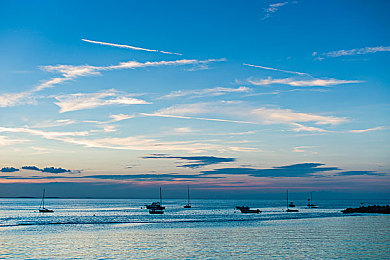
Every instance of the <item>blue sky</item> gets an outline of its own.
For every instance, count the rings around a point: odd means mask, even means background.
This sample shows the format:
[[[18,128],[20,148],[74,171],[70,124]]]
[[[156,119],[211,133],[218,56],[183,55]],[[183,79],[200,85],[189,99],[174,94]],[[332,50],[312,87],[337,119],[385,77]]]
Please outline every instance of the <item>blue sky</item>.
[[[55,184],[54,196],[87,196],[83,190],[102,197],[130,190],[126,196],[147,195],[151,189],[161,185],[173,193],[190,184],[199,195],[206,193],[233,197],[238,194],[281,193],[287,188],[298,193],[313,191],[359,194],[389,194],[390,155],[389,148],[390,116],[389,63],[390,51],[388,1],[298,1],[63,1],[6,1],[0,11],[0,174],[1,196],[35,194],[37,189]]]

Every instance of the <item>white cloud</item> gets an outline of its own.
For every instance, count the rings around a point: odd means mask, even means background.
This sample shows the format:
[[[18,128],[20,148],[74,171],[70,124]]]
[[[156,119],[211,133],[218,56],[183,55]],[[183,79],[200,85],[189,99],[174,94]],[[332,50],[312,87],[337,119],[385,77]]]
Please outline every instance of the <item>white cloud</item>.
[[[196,132],[196,131],[192,129],[189,127],[183,127],[179,128],[174,128],[173,131],[174,133],[179,134],[184,134]]]
[[[162,97],[163,98],[173,98],[187,96],[195,97],[214,96],[225,95],[223,94],[242,92],[247,92],[251,89],[247,87],[230,88],[218,87],[214,88],[197,90],[182,90],[174,91],[169,94]]]
[[[88,135],[88,132],[48,132],[25,128],[10,128],[0,127],[0,132],[25,133],[40,136],[47,139],[62,141],[62,142],[74,144],[92,148],[99,148],[123,150],[159,151],[185,151],[193,153],[196,153],[208,151],[256,151],[256,148],[221,145],[214,143],[194,140],[190,141],[162,141],[142,136],[121,137],[113,138],[105,138],[85,139],[81,138]],[[110,132],[111,128],[110,127],[105,130]],[[4,144],[13,144],[11,142]]]
[[[69,138],[63,139],[63,141],[80,145],[87,147],[104,148],[110,149],[127,150],[157,151],[185,151],[193,153],[198,153],[208,151],[255,151],[255,148],[247,147],[242,147],[219,145],[219,144],[195,141],[175,141],[177,142],[162,141],[142,136],[135,136],[130,137],[111,138],[89,139],[81,139]]]
[[[148,116],[153,117],[175,118],[184,119],[188,119],[203,120],[208,121],[227,122],[232,123],[249,124],[254,124],[256,123],[245,121],[229,120],[223,119],[207,118],[199,117],[181,116],[177,115],[173,115],[157,113],[140,113],[140,115]]]
[[[272,109],[263,107],[255,109],[250,112],[252,116],[260,122],[266,124],[278,124],[282,123],[289,124],[293,124],[298,127],[297,129],[305,130],[301,125],[295,123],[299,122],[313,122],[318,125],[335,125],[349,121],[346,118],[327,116],[305,113],[295,112],[290,109]],[[310,130],[307,126],[306,130]],[[311,129],[314,130],[314,128]]]
[[[79,110],[95,108],[96,107],[111,105],[122,105],[145,104],[151,104],[143,100],[134,98],[127,96],[122,93],[112,89],[95,93],[81,93],[65,95],[55,97],[59,102],[54,103],[60,107],[60,113]]]
[[[134,115],[118,114],[114,114],[109,116],[111,117],[109,118],[112,118],[111,122],[116,122],[124,120],[131,119],[135,117]]]
[[[344,50],[333,51],[325,53],[319,54],[317,52],[313,52],[313,56],[318,56],[323,59],[323,57],[338,57],[343,56],[358,55],[362,55],[372,53],[381,52],[385,52],[390,51],[390,46],[379,46],[375,47],[366,47],[358,49]]]
[[[281,2],[279,3],[269,4],[267,8],[264,8],[264,17],[261,19],[264,20],[270,18],[272,14],[276,13],[279,9],[279,8],[288,4],[290,3],[288,2]],[[291,3],[297,3],[297,1],[295,1]]]
[[[271,77],[266,78],[268,79],[254,80],[249,79],[248,82],[254,85],[262,86],[266,85],[277,84],[281,84],[293,86],[297,87],[314,86],[324,86],[322,87],[337,85],[343,84],[360,83],[364,81],[354,80],[349,80],[327,79],[315,79],[315,78],[307,80],[298,80],[293,78],[275,79]]]
[[[88,131],[74,132],[48,132],[29,128],[25,127],[16,128],[0,127],[0,132],[20,133],[26,133],[38,136],[41,136],[47,139],[56,139],[61,137],[72,136],[85,136],[89,135]]]
[[[356,130],[352,130],[348,131],[351,133],[363,133],[373,131],[375,131],[389,129],[389,127],[385,126],[380,126],[382,127],[369,128],[369,129]]]
[[[243,63],[244,66],[246,66],[258,68],[262,69],[269,70],[277,71],[287,73],[300,75],[311,76],[310,74],[306,73],[291,71],[279,69],[268,67],[256,65],[248,64],[247,63]]]
[[[158,52],[166,54],[182,55],[183,54],[170,52],[157,50],[152,49],[148,49],[144,48],[136,47],[128,45],[117,44],[104,42],[90,40],[86,39],[82,39],[82,41],[83,41],[96,44],[109,46],[121,48],[125,48],[129,49],[145,51],[150,52]]]
[[[9,146],[15,144],[28,142],[28,140],[24,139],[14,139],[4,136],[0,136],[0,147]]]
[[[34,128],[46,128],[62,126],[68,125],[75,124],[78,122],[70,119],[61,119],[59,120],[49,121],[49,120],[38,123],[32,126]]]
[[[15,93],[8,93],[0,95],[0,107],[7,107],[12,106],[16,104],[21,102],[30,104],[33,103],[32,98],[31,100],[30,95],[33,93],[30,91],[23,91],[25,92]]]
[[[312,148],[309,146],[297,146],[299,147],[294,147],[293,152],[306,152],[307,149]]]
[[[298,132],[316,132],[321,133],[330,132],[330,131],[316,127],[310,126],[305,126],[301,124],[295,123],[291,123],[292,127],[293,125],[294,127],[293,131]]]
[[[286,124],[294,127],[294,131],[298,132],[302,131],[319,132],[330,132],[327,130],[316,127],[303,125],[301,123],[311,123],[317,125],[336,125],[347,122],[349,119],[342,117],[328,116],[309,113],[296,112],[290,109],[259,107],[261,108],[246,107],[240,103],[214,102],[204,103],[187,104],[175,105],[158,111],[154,113],[142,113],[140,115],[160,117],[167,117],[183,119],[190,119],[214,121],[247,124]],[[230,119],[219,119],[206,117],[207,115],[211,115],[221,117],[227,117]],[[203,117],[199,117],[198,115],[203,115]]]
[[[56,77],[43,82],[34,88],[30,90],[17,93],[7,93],[0,95],[0,107],[6,107],[24,103],[32,103],[31,96],[35,93],[45,89],[54,87],[59,84],[68,81],[73,80],[79,77],[96,75],[100,75],[102,71],[109,71],[123,69],[132,69],[146,67],[169,66],[197,65],[202,64],[207,64],[211,62],[217,62],[227,60],[222,58],[223,59],[216,59],[200,60],[192,59],[190,60],[186,59],[170,61],[146,62],[143,63],[135,61],[122,62],[117,65],[108,66],[74,65],[57,65],[41,66],[40,68],[45,71],[56,73],[60,73],[62,77]]]

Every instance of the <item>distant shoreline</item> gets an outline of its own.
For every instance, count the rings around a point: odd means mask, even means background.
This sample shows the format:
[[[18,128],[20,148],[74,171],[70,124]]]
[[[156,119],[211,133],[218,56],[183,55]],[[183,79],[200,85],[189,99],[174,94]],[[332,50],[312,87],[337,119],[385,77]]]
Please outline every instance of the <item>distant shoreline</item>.
[[[49,199],[141,199],[149,200],[157,199],[154,197],[135,198],[121,197],[57,197],[49,196],[44,198]],[[286,200],[283,198],[229,198],[192,198],[195,200],[238,200],[242,201],[251,200]],[[321,201],[325,201],[346,200],[346,201],[353,200],[359,200],[363,202],[365,201],[386,200],[390,200],[390,198],[376,198],[372,199],[350,198],[345,198],[340,199],[317,199]],[[43,197],[39,196],[20,196],[14,197],[0,196],[0,199],[40,199]],[[164,198],[167,200],[182,200],[180,199],[186,200],[186,198],[180,198]],[[298,201],[303,200],[305,199],[296,199]]]

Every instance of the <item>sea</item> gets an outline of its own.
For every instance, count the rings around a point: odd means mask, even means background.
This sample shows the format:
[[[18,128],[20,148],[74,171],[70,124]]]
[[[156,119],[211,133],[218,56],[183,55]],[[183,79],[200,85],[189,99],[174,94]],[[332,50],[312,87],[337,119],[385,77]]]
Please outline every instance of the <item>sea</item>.
[[[184,209],[185,200],[169,199],[162,201],[166,209],[163,215],[151,215],[144,206],[154,200],[146,199],[46,199],[46,208],[53,209],[54,213],[38,213],[40,199],[15,198],[11,199],[1,198],[0,203],[0,259],[390,259],[390,216],[378,214],[344,214],[339,211],[348,207],[358,207],[362,205],[383,205],[390,204],[390,200],[322,200],[314,201],[318,208],[307,208],[307,201],[294,201],[299,212],[286,212],[285,200],[192,200],[192,209]],[[243,205],[262,210],[260,214],[244,214],[234,208]]]

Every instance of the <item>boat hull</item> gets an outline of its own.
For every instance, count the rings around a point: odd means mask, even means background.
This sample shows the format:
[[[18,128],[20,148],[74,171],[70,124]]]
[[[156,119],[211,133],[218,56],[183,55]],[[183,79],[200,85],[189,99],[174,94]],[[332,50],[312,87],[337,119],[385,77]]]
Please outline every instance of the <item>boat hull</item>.
[[[255,209],[241,209],[241,211],[240,209],[241,213],[260,213],[262,212],[258,209],[254,210]]]
[[[45,209],[39,209],[39,212],[44,213],[53,213],[54,211],[53,210]]]

